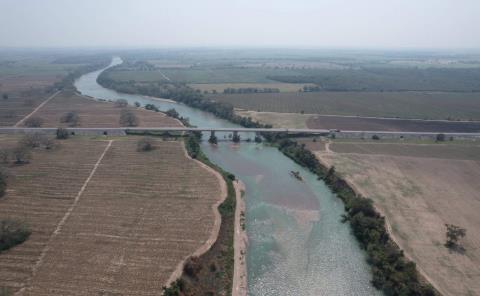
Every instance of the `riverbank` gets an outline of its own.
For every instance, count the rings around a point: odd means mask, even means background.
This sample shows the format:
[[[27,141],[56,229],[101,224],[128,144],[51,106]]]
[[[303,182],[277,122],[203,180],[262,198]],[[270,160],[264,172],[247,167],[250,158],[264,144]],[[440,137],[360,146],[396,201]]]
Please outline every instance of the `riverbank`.
[[[367,261],[372,267],[373,278],[372,283],[376,288],[392,295],[419,295],[432,296],[438,294],[431,285],[424,280],[422,274],[418,272],[415,264],[405,256],[399,246],[391,237],[385,219],[374,205],[373,201],[363,196],[340,175],[336,172],[335,167],[329,167],[319,161],[313,153],[306,149],[304,145],[300,145],[295,141],[286,138],[272,143],[287,156],[299,164],[307,168],[325,182],[344,203],[346,213],[343,217],[343,221],[350,223],[353,233],[362,247],[367,253],[368,257]]]
[[[235,257],[234,262],[234,271],[232,292],[232,296],[246,296],[248,288],[247,281],[246,252],[248,243],[248,239],[245,228],[245,202],[243,198],[245,191],[245,184],[238,180],[234,182],[237,203],[235,213],[235,225],[234,248]]]

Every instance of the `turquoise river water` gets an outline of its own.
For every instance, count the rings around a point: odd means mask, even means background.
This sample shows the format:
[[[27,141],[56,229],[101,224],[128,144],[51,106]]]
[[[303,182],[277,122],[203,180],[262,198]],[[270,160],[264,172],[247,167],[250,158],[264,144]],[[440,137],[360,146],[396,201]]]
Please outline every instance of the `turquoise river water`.
[[[221,141],[218,146],[213,146],[204,141],[201,146],[206,155],[215,163],[236,175],[246,186],[245,198],[246,204],[246,230],[249,241],[247,252],[248,294],[258,296],[293,295],[297,296],[344,295],[382,295],[370,283],[371,275],[363,252],[351,233],[348,225],[339,222],[343,211],[343,204],[322,181],[317,180],[316,176],[286,157],[276,149],[266,145],[243,142],[237,146],[227,141]],[[174,108],[183,116],[189,118],[192,124],[201,127],[232,127],[236,125],[205,112],[180,104],[137,95],[123,94],[102,87],[95,81],[103,69],[82,76],[74,83],[80,93],[97,99],[114,100],[122,98],[132,103],[139,102],[143,105],[151,103],[163,110]],[[304,179],[303,183],[289,175],[291,170],[298,171]],[[122,63],[121,58],[114,58],[110,67]],[[241,138],[253,136],[245,134]]]

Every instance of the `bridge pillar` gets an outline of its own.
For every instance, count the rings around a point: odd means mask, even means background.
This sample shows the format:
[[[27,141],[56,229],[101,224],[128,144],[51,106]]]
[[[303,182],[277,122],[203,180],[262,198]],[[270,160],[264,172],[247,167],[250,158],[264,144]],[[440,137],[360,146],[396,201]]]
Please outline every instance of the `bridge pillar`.
[[[238,131],[233,131],[233,136],[234,138],[238,137]]]
[[[211,130],[211,135],[210,136],[211,138],[215,137],[215,131],[213,130]]]

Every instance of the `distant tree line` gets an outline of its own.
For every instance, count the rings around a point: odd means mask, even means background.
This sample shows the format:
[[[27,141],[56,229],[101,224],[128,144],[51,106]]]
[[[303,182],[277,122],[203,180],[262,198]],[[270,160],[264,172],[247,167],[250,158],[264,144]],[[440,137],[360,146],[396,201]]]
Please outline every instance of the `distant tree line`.
[[[52,86],[46,89],[50,92],[57,90],[61,90],[73,87],[73,84],[76,79],[85,74],[105,67],[109,65],[110,61],[110,57],[98,57],[92,60],[92,62],[86,65],[78,67],[72,71],[69,72],[61,81],[57,82]]]
[[[391,239],[385,227],[385,219],[375,210],[372,200],[363,197],[355,193],[348,183],[337,174],[334,167],[328,169],[321,164],[312,152],[305,148],[304,144],[300,145],[296,142],[280,134],[267,136],[284,154],[316,174],[344,201],[346,213],[343,218],[345,222],[349,221],[354,235],[360,243],[360,246],[367,252],[367,259],[372,268],[373,278],[372,282],[375,287],[384,291],[385,295],[407,295],[434,296],[435,292],[433,288],[419,279],[415,263],[408,260],[400,249]]]
[[[205,97],[202,93],[197,91],[185,84],[181,83],[157,83],[159,82],[137,84],[135,81],[119,81],[111,79],[108,74],[115,70],[115,66],[103,72],[98,78],[98,83],[105,87],[113,89],[120,92],[132,94],[139,94],[173,100],[204,111],[209,112],[223,119],[229,120],[234,123],[247,127],[271,128],[271,125],[265,125],[258,122],[254,121],[250,117],[246,118],[235,114],[233,106],[227,103],[215,101]]]
[[[277,88],[261,88],[249,87],[247,88],[228,88],[224,89],[223,93],[226,94],[240,94],[259,93],[278,93],[281,91]]]
[[[305,85],[304,87],[303,85],[302,91],[305,92],[317,92],[321,91],[321,87],[316,85]]]

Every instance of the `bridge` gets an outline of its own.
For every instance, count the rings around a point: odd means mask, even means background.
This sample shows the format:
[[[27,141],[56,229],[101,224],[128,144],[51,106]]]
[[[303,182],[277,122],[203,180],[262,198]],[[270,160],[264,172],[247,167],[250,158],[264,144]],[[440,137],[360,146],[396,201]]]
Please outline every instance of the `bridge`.
[[[132,133],[165,132],[208,132],[213,136],[216,132],[223,133],[233,133],[233,135],[238,135],[238,133],[282,133],[295,135],[299,135],[303,134],[308,135],[333,136],[341,138],[370,138],[375,135],[381,138],[434,138],[440,133],[444,134],[446,138],[480,139],[480,133],[423,132],[407,131],[364,131],[325,129],[300,129],[278,128],[248,128],[228,127],[224,128],[208,127],[124,127],[114,128],[108,127],[86,128],[72,127],[66,129],[73,134],[78,135],[111,135],[120,136]],[[55,134],[58,128],[38,128],[16,127],[0,127],[0,134],[24,134],[40,132],[48,134]]]

